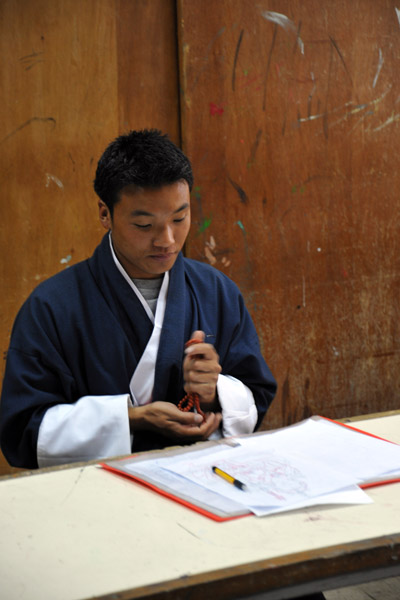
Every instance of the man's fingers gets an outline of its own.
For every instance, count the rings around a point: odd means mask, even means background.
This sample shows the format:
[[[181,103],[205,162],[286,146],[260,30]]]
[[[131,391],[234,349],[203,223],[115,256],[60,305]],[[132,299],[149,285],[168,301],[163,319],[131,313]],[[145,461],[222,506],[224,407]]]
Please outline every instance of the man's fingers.
[[[221,413],[208,413],[205,420],[198,426],[191,426],[175,423],[174,432],[171,429],[170,433],[188,441],[198,441],[205,440],[219,427],[222,417]]]
[[[205,334],[204,332],[200,330],[197,330],[193,332],[191,336],[191,339],[195,339],[199,341],[200,342],[204,342],[205,338]]]
[[[179,415],[174,416],[169,419],[171,423],[177,423],[183,426],[189,426],[198,425],[202,423],[204,419],[200,414],[191,412],[187,412],[179,411]]]

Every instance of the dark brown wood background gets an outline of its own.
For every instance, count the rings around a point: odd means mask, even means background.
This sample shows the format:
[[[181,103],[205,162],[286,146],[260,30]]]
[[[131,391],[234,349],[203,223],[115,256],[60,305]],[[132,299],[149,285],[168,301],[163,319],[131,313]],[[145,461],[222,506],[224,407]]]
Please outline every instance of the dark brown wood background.
[[[399,345],[399,193],[400,43],[399,14],[394,0],[76,0],[3,0],[0,4],[1,91],[0,140],[2,215],[0,233],[2,286],[0,333],[3,354],[7,350],[11,326],[20,305],[37,283],[89,255],[102,235],[92,185],[96,163],[105,145],[117,135],[134,128],[156,127],[165,131],[187,151],[194,165],[193,224],[186,255],[212,264],[239,283],[259,332],[263,351],[280,385],[278,394],[263,426],[267,428],[288,424],[316,412],[333,418],[399,408],[400,388]]]
[[[399,340],[400,223],[399,198],[400,39],[399,20],[395,2],[388,0],[320,0],[243,2],[239,0],[189,2],[181,1],[180,41],[183,94],[182,103],[184,147],[192,157],[196,170],[193,227],[189,255],[209,261],[232,277],[242,289],[259,331],[264,353],[279,382],[280,390],[265,423],[267,427],[290,423],[314,413],[335,417],[398,408],[400,387]]]

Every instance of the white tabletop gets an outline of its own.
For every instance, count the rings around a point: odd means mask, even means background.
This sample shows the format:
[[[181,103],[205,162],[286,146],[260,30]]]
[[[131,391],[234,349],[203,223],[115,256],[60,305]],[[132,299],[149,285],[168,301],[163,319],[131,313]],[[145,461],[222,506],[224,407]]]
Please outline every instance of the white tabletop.
[[[0,596],[9,600],[79,600],[246,564],[294,553],[400,533],[400,483],[376,487],[367,492],[375,502],[367,505],[310,508],[263,518],[249,517],[222,523],[215,522],[155,493],[143,486],[93,465],[42,472],[32,475],[0,480]],[[359,428],[400,443],[400,414],[353,423]]]

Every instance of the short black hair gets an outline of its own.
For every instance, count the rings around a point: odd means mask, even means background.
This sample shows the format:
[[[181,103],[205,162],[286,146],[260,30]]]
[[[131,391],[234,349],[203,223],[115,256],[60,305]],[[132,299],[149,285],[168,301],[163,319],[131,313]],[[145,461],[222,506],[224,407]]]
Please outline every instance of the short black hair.
[[[190,161],[180,148],[171,141],[167,135],[156,129],[133,131],[118,137],[106,148],[98,163],[94,183],[94,189],[96,193],[109,209],[112,216],[114,204],[119,200],[119,192],[127,186],[132,185],[143,188],[155,188],[183,180],[187,181],[190,191],[193,185],[193,175]]]

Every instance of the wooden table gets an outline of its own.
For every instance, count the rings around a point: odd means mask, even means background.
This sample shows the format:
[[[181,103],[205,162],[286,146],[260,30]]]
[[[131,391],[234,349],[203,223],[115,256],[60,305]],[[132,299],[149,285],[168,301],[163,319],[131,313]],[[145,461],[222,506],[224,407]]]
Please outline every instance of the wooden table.
[[[32,475],[24,474],[0,480],[0,597],[9,600],[80,600],[94,598],[127,600],[142,598],[162,600],[190,599],[195,600],[255,597],[272,600],[290,598],[313,591],[345,586],[400,574],[400,483],[373,488],[368,492],[375,502],[371,505],[315,507],[263,518],[249,517],[222,523],[217,523],[157,494],[140,485],[90,464],[38,471]],[[357,427],[400,443],[400,413],[356,422]]]

